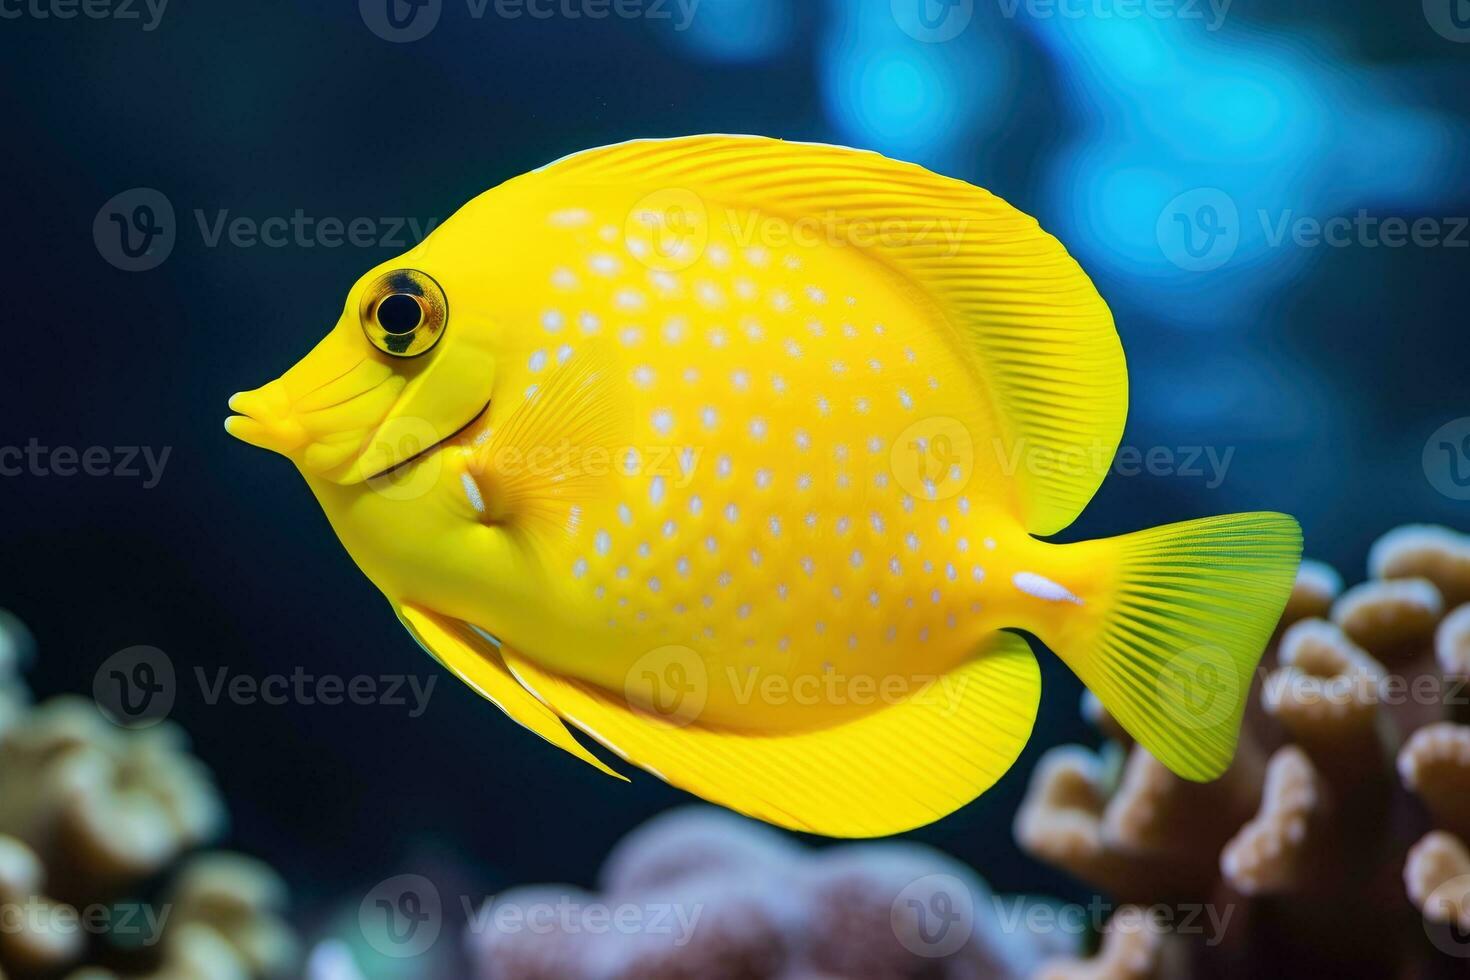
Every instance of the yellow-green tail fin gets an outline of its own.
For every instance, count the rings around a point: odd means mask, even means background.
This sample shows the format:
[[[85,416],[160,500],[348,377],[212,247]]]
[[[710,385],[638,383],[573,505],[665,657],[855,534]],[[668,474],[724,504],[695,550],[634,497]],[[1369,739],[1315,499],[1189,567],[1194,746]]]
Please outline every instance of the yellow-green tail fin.
[[[1096,695],[1114,718],[1142,745],[1176,774],[1198,782],[1218,777],[1232,761],[1252,675],[1289,596],[1301,554],[1301,531],[1295,519],[1278,513],[1244,513],[1184,522],[1099,541],[1061,547],[1062,561],[1109,568],[1094,579],[1101,588],[1059,625],[1056,637],[1042,636]]]

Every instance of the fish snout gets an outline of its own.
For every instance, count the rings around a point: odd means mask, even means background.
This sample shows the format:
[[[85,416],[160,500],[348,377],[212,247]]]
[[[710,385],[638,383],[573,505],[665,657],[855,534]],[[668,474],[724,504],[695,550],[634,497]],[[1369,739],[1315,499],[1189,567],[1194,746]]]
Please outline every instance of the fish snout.
[[[229,399],[228,406],[235,414],[225,419],[225,428],[231,435],[249,444],[288,456],[301,449],[309,440],[309,435],[294,412],[283,381],[278,379],[262,387],[237,393]]]

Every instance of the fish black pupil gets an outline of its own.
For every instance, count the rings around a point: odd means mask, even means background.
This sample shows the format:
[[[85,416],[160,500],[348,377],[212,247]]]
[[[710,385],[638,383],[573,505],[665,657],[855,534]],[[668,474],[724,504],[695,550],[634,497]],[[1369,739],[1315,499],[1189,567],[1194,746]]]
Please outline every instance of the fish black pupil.
[[[388,295],[379,303],[376,314],[379,323],[387,333],[397,335],[409,333],[418,327],[422,320],[422,310],[418,302],[411,295],[400,293]]]

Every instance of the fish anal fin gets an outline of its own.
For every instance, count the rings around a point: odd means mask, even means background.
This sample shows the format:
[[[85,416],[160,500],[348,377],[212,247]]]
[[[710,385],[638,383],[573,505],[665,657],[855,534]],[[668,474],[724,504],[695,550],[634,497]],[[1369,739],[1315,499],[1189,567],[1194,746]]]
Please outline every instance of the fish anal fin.
[[[578,741],[555,713],[521,685],[510,672],[497,649],[468,624],[405,603],[397,611],[400,619],[419,644],[460,680],[499,708],[514,721],[551,743],[611,776],[626,781],[626,777],[612,769]]]
[[[902,700],[833,727],[794,733],[766,733],[670,722],[632,706],[615,692],[550,672],[507,648],[503,653],[509,669],[560,715],[622,757],[674,785],[736,811],[790,829],[839,837],[870,837],[896,833],[935,821],[975,799],[1009,769],[1030,736],[1039,701],[1040,685],[1038,665],[1026,641],[1013,633],[996,633],[973,658]]]

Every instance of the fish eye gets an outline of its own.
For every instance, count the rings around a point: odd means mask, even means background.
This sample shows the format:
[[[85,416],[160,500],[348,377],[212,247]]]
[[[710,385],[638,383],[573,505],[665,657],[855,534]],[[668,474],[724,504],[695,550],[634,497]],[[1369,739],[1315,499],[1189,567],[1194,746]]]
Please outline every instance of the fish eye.
[[[365,335],[376,348],[392,356],[408,358],[420,355],[431,349],[443,335],[448,319],[447,301],[441,288],[430,276],[416,270],[404,269],[391,271],[378,277],[363,292],[360,307],[360,318]]]

